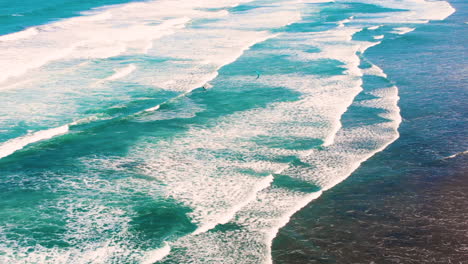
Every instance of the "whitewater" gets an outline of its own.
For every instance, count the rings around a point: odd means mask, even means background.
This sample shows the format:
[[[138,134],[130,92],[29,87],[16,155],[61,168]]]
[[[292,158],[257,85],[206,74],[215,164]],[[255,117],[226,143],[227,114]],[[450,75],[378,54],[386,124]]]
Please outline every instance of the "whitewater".
[[[279,229],[287,224],[293,214],[348,177],[364,162],[396,140],[401,121],[398,88],[384,71],[364,57],[366,49],[403,36],[432,20],[443,20],[455,11],[447,2],[416,0],[360,0],[356,1],[294,0],[200,0],[158,0],[132,2],[96,7],[71,17],[45,23],[0,36],[0,226],[0,263],[272,263],[271,245]]]

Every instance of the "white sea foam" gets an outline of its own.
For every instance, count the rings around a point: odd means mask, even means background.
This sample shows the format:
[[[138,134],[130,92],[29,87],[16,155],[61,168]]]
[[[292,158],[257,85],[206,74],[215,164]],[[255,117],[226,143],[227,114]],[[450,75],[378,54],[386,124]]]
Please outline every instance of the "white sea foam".
[[[114,69],[115,73],[104,80],[105,81],[112,81],[123,78],[124,77],[132,73],[137,67],[133,64],[131,64],[126,67],[118,69]]]
[[[12,139],[0,144],[0,158],[6,157],[32,143],[44,140],[49,139],[58,135],[62,134],[67,133],[69,129],[68,125],[59,127],[40,131],[32,133],[32,134]]]
[[[135,42],[138,48],[140,42],[145,42],[159,38],[165,35],[174,33],[174,30],[182,26],[189,21],[189,18],[184,17],[166,21],[159,25],[153,26],[135,25],[124,28],[116,28],[113,24],[107,25],[94,20],[79,22],[59,22],[52,24],[39,27],[41,32],[32,37],[18,39],[14,41],[0,42],[0,66],[3,73],[0,82],[4,81],[12,77],[17,77],[25,73],[29,70],[43,66],[52,61],[68,58],[106,58],[118,55],[132,48]]]
[[[345,27],[345,24],[351,22],[352,19],[354,19],[354,16],[352,16],[348,18],[338,22],[338,27],[343,28],[341,27]]]
[[[302,194],[298,197],[294,195],[290,195],[294,193],[292,192],[284,191],[283,197],[277,197],[278,190],[271,189],[263,194],[265,200],[269,199],[273,202],[279,198],[285,201],[284,196],[292,196],[294,199],[294,206],[290,207],[286,205],[282,206],[280,213],[281,213],[281,217],[275,217],[275,221],[269,226],[269,230],[262,230],[265,235],[265,242],[267,246],[267,251],[265,263],[269,264],[273,262],[271,255],[271,248],[273,240],[276,236],[280,228],[284,226],[289,222],[292,215],[301,209],[314,200],[321,196],[321,194],[324,192],[320,191],[314,193],[306,194]],[[271,212],[271,211],[278,210],[278,206],[277,208],[269,207],[271,208],[265,208],[264,205],[260,205],[261,208],[264,208]],[[251,204],[251,212],[255,212],[257,210],[258,206],[254,204]],[[254,217],[257,213],[253,213]],[[261,217],[261,213],[257,215]],[[251,218],[252,216],[248,217]]]
[[[122,234],[114,234],[115,237],[123,234],[126,230],[126,226],[129,221],[127,217],[123,216],[123,210],[114,209],[98,204],[94,201],[84,200],[68,200],[60,201],[55,204],[49,204],[49,206],[68,212],[64,219],[67,225],[67,231],[61,239],[69,242],[71,246],[64,248],[55,247],[51,248],[45,247],[39,244],[26,247],[21,247],[15,244],[18,242],[7,239],[2,240],[10,246],[5,248],[1,245],[0,248],[4,253],[0,258],[1,263],[76,263],[80,264],[91,263],[107,263],[111,261],[113,256],[124,254],[130,256],[133,250],[126,245],[113,243],[112,239],[108,239],[101,233],[122,229]],[[82,243],[78,245],[75,244],[81,241]]]
[[[459,156],[462,156],[468,154],[468,151],[461,151],[463,152],[459,152],[449,156],[442,158],[445,159],[451,159],[455,158]]]
[[[34,36],[34,35],[38,34],[38,30],[36,28],[32,27],[33,28],[29,28],[23,31],[13,33],[1,36],[0,37],[0,41],[11,41],[18,40]]]
[[[392,33],[403,35],[413,31],[415,30],[415,28],[403,27],[397,27],[399,28],[395,28],[393,32],[392,30]]]
[[[324,139],[324,145],[327,146],[333,144],[334,136],[341,126],[339,120],[341,116],[352,102],[354,98],[361,90],[362,79],[361,81],[362,71],[359,67],[360,60],[356,52],[363,52],[368,48],[377,43],[351,41],[352,35],[361,30],[359,27],[345,27],[339,26],[338,28],[324,32],[310,33],[306,35],[300,35],[295,42],[299,42],[303,41],[305,44],[315,46],[320,48],[320,52],[316,53],[309,53],[293,51],[292,58],[299,60],[309,60],[332,59],[337,60],[343,63],[346,70],[347,76],[337,84],[336,77],[332,82],[330,79],[331,86],[321,82],[320,86],[327,90],[329,94],[321,92],[320,96],[328,96],[328,98],[322,98],[316,95],[304,99],[309,102],[311,111],[315,111],[325,115],[319,115],[321,120],[316,122],[325,122],[330,124],[330,131],[322,131],[326,135]],[[336,102],[332,107],[328,104],[325,105],[321,102],[329,102],[330,100]],[[336,89],[341,87],[350,87],[346,90]],[[282,82],[282,85],[289,86]],[[290,82],[292,80],[284,79]],[[298,83],[297,79],[294,83]],[[326,109],[319,109],[323,107]],[[317,138],[324,138],[320,136]]]
[[[164,246],[161,248],[156,249],[145,253],[145,255],[140,263],[143,264],[152,264],[163,259],[165,257],[170,254],[171,249],[168,243],[164,243]]]
[[[32,83],[35,80],[33,79],[25,79],[27,80],[19,81],[7,82],[2,86],[0,88],[1,91],[5,90],[14,89],[25,85],[28,84]]]
[[[257,198],[257,193],[266,188],[271,184],[273,180],[273,176],[271,175],[266,177],[256,184],[254,188],[250,193],[250,194],[237,204],[231,208],[229,212],[226,213],[219,218],[217,218],[215,222],[205,223],[192,233],[195,235],[206,232],[214,227],[219,224],[224,224],[230,221],[238,211],[248,204],[253,201]]]
[[[372,64],[370,68],[364,69],[362,70],[363,74],[368,75],[373,75],[382,77],[387,78],[387,74],[385,74],[381,68],[373,64]]]
[[[113,179],[102,177],[102,170],[114,170],[122,173],[126,164],[132,161],[120,158],[106,157],[92,155],[79,160],[88,170],[76,178],[64,174],[57,178],[59,185],[54,185],[57,189],[66,191],[70,190],[73,194],[61,196],[57,199],[49,199],[36,208],[35,217],[45,217],[49,219],[56,217],[65,223],[64,232],[59,239],[69,245],[65,247],[46,248],[39,243],[27,245],[21,245],[22,237],[14,239],[7,238],[4,234],[9,234],[8,229],[23,228],[35,228],[14,223],[4,229],[0,228],[0,249],[3,253],[0,257],[0,263],[75,263],[79,264],[92,263],[101,263],[126,262],[136,263],[156,261],[170,252],[169,244],[163,242],[158,248],[142,250],[130,240],[134,239],[129,231],[131,219],[137,214],[131,208],[109,205],[109,199],[119,199],[123,197],[131,197],[137,192],[156,199],[161,196],[161,186],[156,182],[138,178],[121,178]],[[49,215],[50,210],[56,210],[62,212],[61,216]],[[52,176],[54,172],[46,172],[47,176]]]
[[[180,263],[185,263],[197,259],[204,259],[215,262],[220,262],[228,264],[241,263],[272,263],[270,250],[272,240],[276,235],[277,231],[289,221],[289,218],[292,214],[320,196],[322,192],[308,193],[303,193],[291,191],[283,188],[268,188],[257,194],[257,199],[245,207],[241,211],[237,213],[232,223],[240,228],[224,231],[209,232],[185,237],[174,243],[174,247],[179,247],[185,249],[169,256],[170,260]]]
[[[91,116],[86,118],[80,119],[59,127],[33,132],[26,135],[11,139],[7,141],[0,144],[0,159],[9,156],[17,151],[22,149],[28,145],[41,141],[49,140],[49,139],[68,133],[70,129],[70,127],[78,125],[85,124],[99,120],[104,120],[112,118],[108,116],[101,117],[97,116]]]
[[[282,163],[262,162],[256,160],[252,154],[271,156],[295,153],[291,150],[273,149],[257,145],[249,140],[242,140],[264,135],[283,137],[293,136],[300,137],[326,137],[329,132],[329,127],[320,123],[325,120],[317,120],[317,126],[309,126],[315,122],[312,118],[322,111],[324,115],[330,107],[324,104],[317,106],[318,102],[326,102],[333,99],[339,100],[339,94],[348,93],[350,89],[342,89],[349,86],[349,78],[343,78],[343,86],[336,86],[335,90],[320,89],[314,94],[311,90],[304,100],[296,102],[275,104],[266,109],[258,109],[232,115],[213,129],[195,129],[190,132],[187,138],[165,143],[161,142],[154,146],[145,141],[141,151],[134,152],[134,155],[147,155],[151,151],[150,159],[145,160],[146,165],[142,168],[146,174],[150,175],[165,183],[167,193],[171,196],[195,209],[192,216],[195,221],[200,223],[201,228],[194,233],[198,234],[230,219],[235,212],[255,197],[255,194],[265,186],[261,181],[271,181],[267,179],[258,179],[238,172],[236,168],[245,167],[258,172],[280,173],[285,167]],[[235,162],[218,157],[217,152],[228,151],[244,155],[245,162]],[[304,77],[297,77],[300,86],[292,86],[306,93],[308,89],[314,88],[304,83]],[[215,176],[220,168],[224,172],[221,179]],[[286,77],[279,75],[267,77],[282,80]],[[334,86],[339,78],[333,78],[329,82]],[[252,149],[256,149],[254,153],[250,153]],[[189,176],[197,175],[196,179]],[[352,99],[355,92],[351,92]],[[153,153],[152,149],[159,150]]]
[[[1,82],[9,78],[22,75],[31,69],[40,67],[54,60],[72,58],[105,58],[118,55],[129,50],[139,49],[141,53],[145,53],[152,45],[152,41],[168,34],[172,34],[179,29],[183,28],[187,22],[195,18],[215,18],[227,15],[226,11],[218,12],[201,11],[200,8],[228,6],[241,1],[223,1],[215,3],[215,1],[193,2],[179,1],[155,1],[111,6],[108,8],[87,13],[83,16],[66,19],[49,24],[32,28],[0,37],[0,69],[2,73]]]
[[[378,92],[371,93],[372,95],[377,96],[385,94],[384,97],[360,102],[359,105],[362,106],[385,109],[386,113],[379,115],[389,121],[376,124],[340,130],[335,138],[335,143],[327,148],[326,151],[312,150],[310,154],[301,160],[316,167],[312,170],[307,169],[298,171],[293,170],[287,173],[296,175],[299,173],[298,177],[309,182],[313,182],[321,186],[323,190],[329,189],[348,177],[363,162],[384,149],[391,143],[398,138],[398,134],[397,129],[401,121],[397,104],[398,99],[396,86],[389,88],[383,88]],[[336,164],[342,165],[336,168]]]

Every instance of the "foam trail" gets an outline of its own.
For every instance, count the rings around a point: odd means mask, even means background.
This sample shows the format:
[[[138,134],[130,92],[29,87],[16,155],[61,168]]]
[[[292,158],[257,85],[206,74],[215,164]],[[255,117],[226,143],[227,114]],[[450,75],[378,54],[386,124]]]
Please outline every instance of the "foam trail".
[[[10,155],[19,150],[30,144],[40,141],[49,139],[59,135],[67,133],[69,130],[68,124],[63,126],[46,130],[39,131],[32,134],[17,138],[9,140],[5,142],[0,145],[0,159]]]
[[[290,220],[293,214],[297,212],[306,206],[314,200],[318,199],[323,193],[323,191],[319,191],[314,193],[306,195],[301,200],[297,201],[293,207],[288,210],[286,210],[276,223],[270,229],[267,233],[267,235],[265,238],[268,251],[265,262],[268,264],[273,263],[271,252],[272,243],[274,238],[276,237],[278,232],[280,228],[284,227]]]
[[[459,152],[449,156],[442,158],[442,160],[451,159],[455,158],[459,156],[462,156],[468,154],[468,151],[461,151],[463,152]]]
[[[105,81],[112,81],[123,78],[133,72],[137,67],[133,64],[131,64],[126,67],[118,69],[114,69],[115,73],[104,80]]]
[[[40,141],[45,141],[64,134],[67,134],[72,126],[80,125],[90,123],[94,121],[100,120],[111,119],[108,117],[104,117],[93,116],[81,119],[67,124],[62,126],[45,130],[36,131],[28,135],[23,136],[11,139],[5,142],[0,144],[0,159],[9,156],[17,151],[22,149],[26,146]]]
[[[338,22],[338,27],[342,28],[345,27],[345,24],[351,22],[352,20],[353,18],[354,20],[354,16],[352,16],[348,18]]]
[[[395,28],[393,32],[392,30],[392,33],[403,35],[413,31],[415,30],[415,28],[403,27],[397,27],[399,28]]]
[[[207,223],[204,224],[192,233],[195,235],[200,234],[206,232],[214,227],[219,224],[224,224],[230,221],[235,214],[242,208],[251,202],[257,197],[257,193],[266,188],[270,186],[273,181],[273,176],[269,175],[260,181],[254,188],[251,193],[240,202],[236,205],[231,208],[229,212],[225,213],[222,217],[218,218],[215,222]]]
[[[326,151],[313,150],[310,154],[302,158],[303,162],[316,166],[313,170],[309,169],[301,169],[297,171],[293,168],[286,173],[297,175],[302,179],[316,184],[322,187],[323,190],[328,190],[345,179],[365,161],[371,157],[376,153],[382,151],[399,137],[398,128],[401,122],[401,118],[397,104],[399,97],[398,98],[397,87],[392,87],[379,89],[369,94],[379,97],[354,104],[361,106],[386,109],[386,113],[379,115],[382,117],[392,121],[354,128],[348,128],[340,130],[336,137],[335,143],[327,148]],[[363,143],[374,147],[370,149],[360,148]],[[343,165],[340,167],[335,167],[336,162]]]
[[[152,264],[161,260],[165,257],[170,254],[171,248],[167,242],[164,242],[164,246],[161,248],[156,249],[148,252],[146,252],[144,257],[140,263],[143,264]]]
[[[370,68],[363,70],[364,74],[368,75],[372,75],[379,76],[385,78],[387,78],[387,74],[385,74],[381,68],[373,64],[372,65]]]

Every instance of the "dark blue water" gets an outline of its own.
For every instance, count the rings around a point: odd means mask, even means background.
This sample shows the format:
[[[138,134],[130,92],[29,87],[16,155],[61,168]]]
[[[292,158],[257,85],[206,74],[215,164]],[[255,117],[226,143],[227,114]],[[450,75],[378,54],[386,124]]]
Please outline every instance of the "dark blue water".
[[[399,103],[403,120],[399,129],[401,137],[387,149],[367,161],[343,183],[329,191],[316,201],[295,215],[289,224],[281,230],[273,245],[274,263],[467,263],[468,249],[467,224],[468,158],[464,153],[468,147],[466,132],[468,128],[468,89],[467,55],[468,31],[466,23],[468,16],[468,6],[466,1],[449,1],[458,11],[443,22],[433,22],[396,40],[384,41],[382,45],[369,49],[365,55],[369,60],[382,67],[392,81],[398,85],[401,99]],[[458,153],[456,157],[449,157]]]

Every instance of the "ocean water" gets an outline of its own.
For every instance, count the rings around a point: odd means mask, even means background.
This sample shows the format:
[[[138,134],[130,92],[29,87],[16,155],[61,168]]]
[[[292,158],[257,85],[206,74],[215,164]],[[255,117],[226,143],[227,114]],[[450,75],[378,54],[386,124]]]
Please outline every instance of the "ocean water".
[[[457,11],[443,21],[433,21],[402,37],[373,47],[367,51],[365,57],[383,68],[391,80],[398,84],[400,97],[399,105],[403,119],[399,129],[401,137],[386,149],[368,160],[346,180],[294,215],[288,225],[280,230],[272,246],[275,263],[438,263],[468,263],[468,210],[468,158],[467,154],[468,144],[466,133],[468,126],[467,90],[468,74],[466,70],[468,49],[468,29],[466,23],[468,15],[468,2],[455,0],[449,2]]]
[[[293,214],[344,180],[364,162],[398,139],[401,120],[398,83],[367,58],[365,51],[369,48],[405,38],[405,34],[423,27],[430,21],[442,21],[456,10],[447,2],[414,0],[396,1],[367,0],[330,2],[318,0],[253,1],[229,0],[216,1],[159,0],[153,1],[33,1],[16,5],[1,0],[0,48],[0,262],[9,263],[272,263],[272,240]]]

